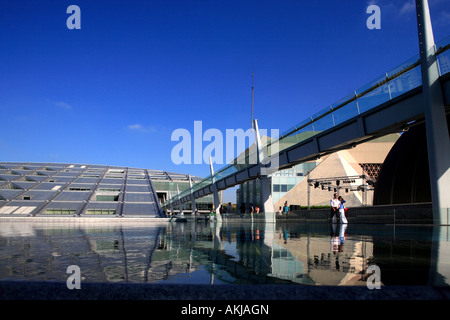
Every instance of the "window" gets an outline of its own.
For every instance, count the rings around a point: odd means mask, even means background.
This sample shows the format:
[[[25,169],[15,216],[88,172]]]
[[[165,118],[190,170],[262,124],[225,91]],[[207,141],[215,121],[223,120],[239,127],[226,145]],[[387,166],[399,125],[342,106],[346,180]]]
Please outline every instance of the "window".
[[[69,190],[72,191],[90,191],[91,189],[87,187],[70,187]]]
[[[128,179],[136,179],[134,180],[142,179],[146,179],[146,177],[144,176],[128,176]]]
[[[72,215],[76,213],[76,210],[72,209],[67,209],[51,208],[53,209],[48,209],[44,212],[47,214],[70,214]]]
[[[113,215],[117,212],[116,211],[115,209],[90,209],[86,211],[86,214],[106,214]]]
[[[118,201],[119,196],[117,195],[96,195],[96,201]]]
[[[123,176],[117,175],[108,174],[104,176],[106,177],[104,178],[115,179],[123,179]]]
[[[29,196],[23,196],[23,200],[31,200],[31,197]]]
[[[282,186],[281,184],[281,192],[287,192],[288,190],[287,189],[287,185],[283,184]]]
[[[99,188],[98,191],[105,191],[116,192],[120,192],[120,188]]]
[[[119,173],[123,173],[126,171],[122,169],[109,169],[108,172],[109,173],[115,174]]]
[[[5,214],[9,214],[13,213],[18,214],[28,214],[32,212],[36,207],[37,206],[6,206],[1,208],[0,209],[0,213]]]
[[[273,192],[280,192],[280,185],[278,184],[274,184],[273,187]]]
[[[22,206],[13,213],[18,214],[28,214],[32,212],[36,207],[34,206]]]

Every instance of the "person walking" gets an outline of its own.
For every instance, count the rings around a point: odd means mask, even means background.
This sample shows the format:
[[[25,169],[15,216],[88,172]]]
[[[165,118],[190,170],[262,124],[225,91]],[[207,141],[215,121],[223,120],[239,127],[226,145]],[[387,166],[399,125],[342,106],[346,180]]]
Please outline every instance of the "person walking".
[[[346,202],[341,195],[338,199],[340,202],[339,209],[340,219],[340,223],[343,224],[347,224],[348,222],[345,215],[345,207],[344,203]]]
[[[339,201],[337,193],[334,193],[333,197],[330,201],[330,205],[331,207],[330,212],[332,220],[332,223],[336,223],[337,217],[335,216],[339,213],[340,201]]]
[[[288,207],[287,200],[284,204],[283,211],[283,213],[287,216],[290,210],[289,205]]]

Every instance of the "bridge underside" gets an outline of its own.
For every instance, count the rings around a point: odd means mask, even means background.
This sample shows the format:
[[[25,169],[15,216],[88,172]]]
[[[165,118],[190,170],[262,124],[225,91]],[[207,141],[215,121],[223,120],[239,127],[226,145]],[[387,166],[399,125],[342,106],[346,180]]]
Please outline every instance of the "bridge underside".
[[[381,169],[374,191],[374,205],[398,204],[432,202],[430,182],[425,123],[420,124],[412,127],[400,137],[389,153]],[[450,114],[447,114],[447,123],[450,123]]]

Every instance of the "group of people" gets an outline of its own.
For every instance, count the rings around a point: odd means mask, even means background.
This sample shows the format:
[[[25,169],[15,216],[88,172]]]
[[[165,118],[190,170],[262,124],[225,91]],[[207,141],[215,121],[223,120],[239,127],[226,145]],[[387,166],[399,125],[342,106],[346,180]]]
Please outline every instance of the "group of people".
[[[259,214],[260,212],[260,207],[258,206],[254,207],[252,203],[249,204],[248,212],[252,214],[254,213]],[[241,216],[246,213],[246,203],[242,203],[239,209],[240,209]]]
[[[289,213],[290,209],[290,208],[287,203],[287,202],[286,200],[282,208],[280,205],[278,212],[277,211],[278,215],[284,215],[282,214],[287,215]]]
[[[220,205],[219,212],[222,214],[226,214],[226,215],[228,218],[231,213],[232,206],[230,201],[225,209],[223,205]]]
[[[346,218],[346,212],[345,201],[342,196],[338,197],[337,193],[334,193],[333,197],[330,202],[331,207],[331,211],[332,223],[336,223],[337,221],[337,215],[339,214],[340,223],[345,224],[349,223],[348,222]]]

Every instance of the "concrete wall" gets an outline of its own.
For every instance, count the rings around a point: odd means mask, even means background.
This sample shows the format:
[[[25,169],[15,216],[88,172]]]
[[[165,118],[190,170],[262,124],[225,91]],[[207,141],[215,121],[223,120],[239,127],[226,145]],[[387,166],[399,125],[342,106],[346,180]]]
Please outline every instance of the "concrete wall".
[[[398,205],[355,207],[348,209],[347,217],[349,224],[355,223],[362,224],[366,223],[369,224],[433,224],[433,217],[431,207],[431,203],[424,203],[422,204],[408,204]],[[313,210],[292,211],[287,215],[277,216],[277,221],[283,221],[283,220],[299,222],[307,222],[330,223],[331,219],[330,209],[317,209]]]

